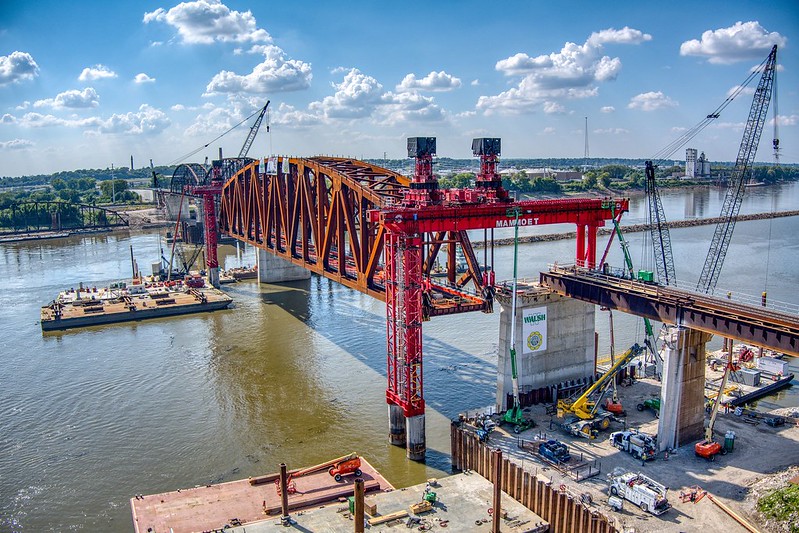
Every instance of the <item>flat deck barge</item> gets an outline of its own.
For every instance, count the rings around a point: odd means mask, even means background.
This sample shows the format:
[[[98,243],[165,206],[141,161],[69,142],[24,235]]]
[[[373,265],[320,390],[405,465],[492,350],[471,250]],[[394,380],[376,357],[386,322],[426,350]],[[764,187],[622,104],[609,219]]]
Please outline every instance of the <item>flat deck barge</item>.
[[[137,533],[156,532],[168,532],[177,533],[229,529],[232,525],[247,524],[272,518],[281,514],[281,499],[275,481],[279,479],[278,473],[264,476],[211,485],[200,486],[152,495],[140,495],[131,499],[134,529]],[[353,495],[355,475],[344,475],[339,483],[325,470],[317,472],[292,479],[296,492],[288,495],[289,512],[293,512],[339,501]],[[361,458],[361,468],[366,494],[394,489],[365,459]]]
[[[69,291],[60,294],[58,298],[41,309],[41,327],[43,331],[50,331],[122,322],[134,321],[225,309],[232,303],[232,299],[224,293],[214,288],[194,288],[177,284],[169,286],[165,285],[133,285],[139,289],[133,290],[122,288]]]

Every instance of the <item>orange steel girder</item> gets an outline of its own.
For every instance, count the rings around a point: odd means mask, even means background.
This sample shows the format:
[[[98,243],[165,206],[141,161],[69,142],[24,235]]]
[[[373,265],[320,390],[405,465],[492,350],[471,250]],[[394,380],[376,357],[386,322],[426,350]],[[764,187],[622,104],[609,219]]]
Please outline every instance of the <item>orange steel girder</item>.
[[[220,203],[220,230],[238,239],[270,252],[295,264],[379,299],[385,300],[384,278],[381,266],[384,230],[380,224],[371,221],[366,212],[389,205],[400,199],[409,182],[404,176],[361,161],[332,157],[280,158],[276,175],[259,174],[259,161],[255,161],[240,171],[224,185]]]

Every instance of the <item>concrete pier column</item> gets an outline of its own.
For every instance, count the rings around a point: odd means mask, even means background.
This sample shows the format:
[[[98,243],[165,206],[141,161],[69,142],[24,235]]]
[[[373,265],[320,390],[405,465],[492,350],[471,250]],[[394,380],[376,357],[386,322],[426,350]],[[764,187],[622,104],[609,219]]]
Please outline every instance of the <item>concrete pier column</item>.
[[[405,418],[406,430],[406,453],[408,458],[415,461],[424,461],[426,449],[425,426],[425,414]]]
[[[262,249],[258,249],[258,278],[260,283],[278,283],[282,282],[309,279],[311,275],[310,271],[300,266],[294,264],[282,258],[276,256]]]
[[[704,434],[704,391],[706,362],[706,343],[712,338],[709,334],[682,327],[669,327],[664,337],[664,363],[661,393],[661,406],[659,414],[658,445],[661,451],[691,443],[702,439]]]
[[[190,212],[188,204],[188,200],[184,195],[173,193],[165,193],[163,196],[167,213],[167,220],[176,221],[180,212],[180,220],[189,220],[190,216]]]
[[[218,289],[220,287],[219,278],[219,270],[218,266],[213,268],[209,268],[207,272],[208,272],[207,277],[208,275],[209,284],[214,287]]]
[[[547,387],[561,382],[589,377],[594,373],[595,331],[595,306],[575,299],[564,298],[537,284],[519,282],[515,322],[511,313],[512,295],[510,290],[497,292],[496,299],[501,305],[498,350],[498,362],[496,404],[498,412],[507,409],[506,398],[512,391],[512,372],[510,356],[511,327],[516,327],[515,341],[516,346],[518,382],[522,391]]]
[[[404,413],[400,407],[393,404],[388,404],[389,426],[389,443],[396,446],[405,446],[406,440],[406,426]]]

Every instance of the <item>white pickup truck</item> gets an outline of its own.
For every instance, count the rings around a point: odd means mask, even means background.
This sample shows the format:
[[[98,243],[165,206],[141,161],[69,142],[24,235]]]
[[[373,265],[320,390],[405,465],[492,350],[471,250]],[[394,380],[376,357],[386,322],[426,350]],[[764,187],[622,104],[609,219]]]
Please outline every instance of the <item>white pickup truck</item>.
[[[609,491],[612,496],[619,496],[632,502],[640,507],[644,512],[648,512],[654,515],[659,515],[665,512],[671,507],[666,497],[667,487],[638,472],[626,472],[618,475],[615,471],[613,475],[609,473],[610,485]]]

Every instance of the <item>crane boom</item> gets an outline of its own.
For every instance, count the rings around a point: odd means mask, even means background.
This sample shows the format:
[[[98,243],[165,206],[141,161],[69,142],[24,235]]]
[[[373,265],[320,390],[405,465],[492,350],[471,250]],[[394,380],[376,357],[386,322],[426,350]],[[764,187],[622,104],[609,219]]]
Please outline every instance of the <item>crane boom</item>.
[[[648,200],[650,233],[654,249],[655,263],[659,282],[664,285],[675,284],[676,278],[670,236],[661,200],[656,186],[654,165],[652,161],[645,161],[645,179],[646,195]]]
[[[589,401],[589,397],[596,391],[602,388],[611,379],[617,374],[622,367],[632,359],[643,352],[644,348],[636,343],[629,349],[612,365],[608,371],[604,374],[578,398],[573,402],[562,400],[558,401],[558,409],[575,414],[583,420],[593,418],[595,407],[594,403]]]
[[[731,239],[735,224],[743,199],[745,186],[751,173],[751,166],[754,160],[766,118],[771,98],[775,71],[777,46],[774,45],[768,57],[761,66],[762,75],[755,92],[748,119],[746,123],[736,162],[722,206],[720,220],[716,227],[707,257],[697,285],[697,292],[712,293],[716,285]]]
[[[261,110],[256,120],[251,128],[249,133],[244,143],[238,156],[238,158],[242,158],[246,157],[252,145],[257,134],[267,109],[271,101],[267,101],[263,108]]]

